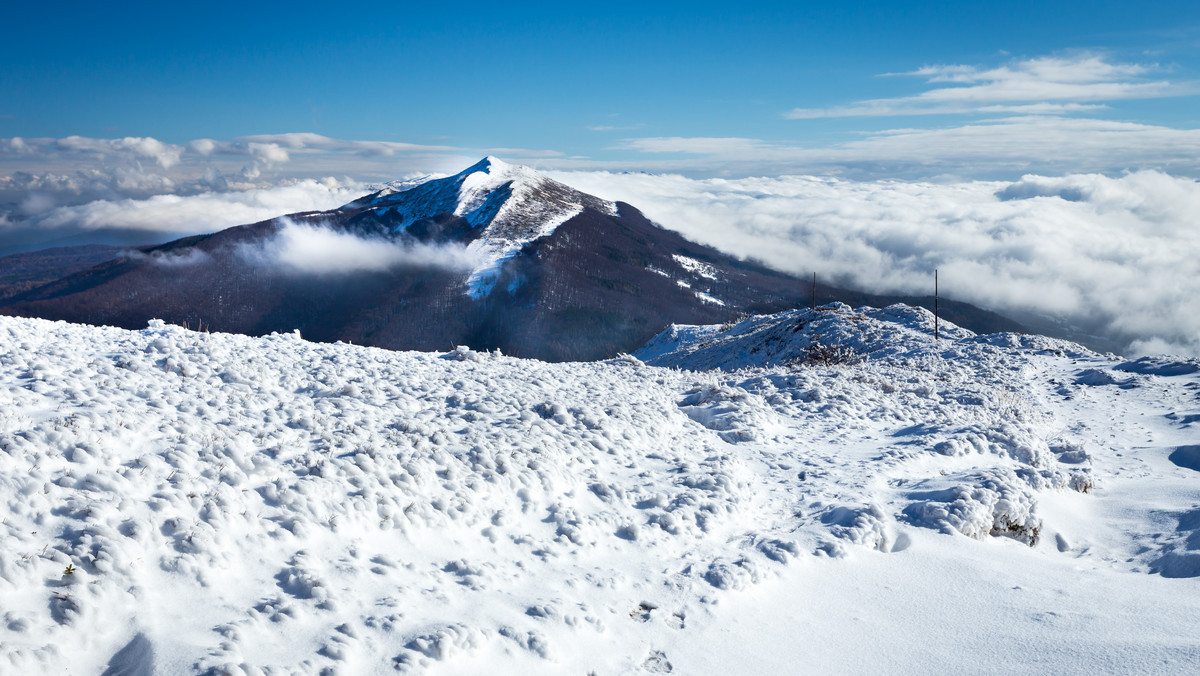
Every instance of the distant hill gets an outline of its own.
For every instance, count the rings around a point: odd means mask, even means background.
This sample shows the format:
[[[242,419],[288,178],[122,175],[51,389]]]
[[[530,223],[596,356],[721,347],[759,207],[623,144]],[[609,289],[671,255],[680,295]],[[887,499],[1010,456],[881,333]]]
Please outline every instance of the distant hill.
[[[0,303],[29,290],[56,280],[91,268],[119,257],[126,247],[92,244],[82,246],[58,247],[7,256],[0,258]]]

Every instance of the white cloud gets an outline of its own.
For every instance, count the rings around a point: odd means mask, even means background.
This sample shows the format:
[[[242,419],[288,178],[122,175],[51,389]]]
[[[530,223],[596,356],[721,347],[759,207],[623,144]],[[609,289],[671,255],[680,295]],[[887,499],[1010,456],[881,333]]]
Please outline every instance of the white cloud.
[[[464,246],[453,244],[437,245],[409,242],[399,242],[374,238],[364,238],[322,227],[298,224],[284,217],[282,227],[276,235],[265,243],[242,244],[237,252],[251,263],[298,273],[324,275],[358,272],[381,272],[400,267],[432,267],[467,273],[479,264],[480,260]]]
[[[177,192],[196,192],[193,186],[183,185],[159,173],[143,171],[135,167],[117,166],[103,171],[92,168],[79,168],[69,175],[50,172],[39,174],[20,172],[7,176],[0,176],[0,202],[18,202],[23,204],[35,200],[44,207],[36,210],[22,209],[23,216],[32,216],[60,205],[93,201],[98,199],[143,198],[153,195]]]
[[[10,138],[0,139],[0,153],[19,156],[29,154],[35,151],[35,147],[26,142],[22,137],[12,137]]]
[[[165,170],[179,164],[183,147],[167,144],[150,137],[129,137],[118,139],[97,139],[78,136],[70,136],[55,141],[55,147],[59,150],[93,153],[103,159],[112,154],[120,155],[128,154],[138,158],[152,159]]]
[[[181,268],[206,263],[211,260],[211,255],[197,248],[188,248],[181,253],[157,251],[147,254],[135,249],[125,252],[125,256],[132,259],[147,260],[164,267]]]
[[[189,196],[171,195],[157,195],[147,199],[99,200],[80,205],[56,207],[45,212],[26,223],[24,227],[43,230],[58,229],[76,231],[106,228],[129,230],[143,230],[158,236],[165,234],[185,235],[216,231],[227,227],[270,219],[285,213],[333,209],[369,192],[362,184],[325,180],[303,180],[271,188],[224,192],[212,192]]]
[[[624,151],[624,158],[603,160],[563,156],[559,151],[512,148],[466,148],[386,142],[341,140],[308,133],[249,136],[231,140],[197,139],[179,147],[148,139],[0,139],[0,159],[12,173],[0,177],[0,204],[21,202],[30,191],[44,192],[58,206],[97,200],[142,199],[157,194],[195,194],[213,190],[267,188],[300,178],[350,177],[363,182],[380,182],[420,175],[457,172],[487,152],[545,169],[608,169],[732,176],[794,174],[830,174],[861,178],[893,177],[906,179],[951,176],[1012,178],[1023,173],[1111,172],[1153,168],[1178,173],[1200,173],[1200,130],[1047,114],[1084,105],[1043,103],[1011,107],[1040,114],[1025,114],[945,127],[885,129],[832,145],[809,147],[787,142],[741,137],[649,137],[620,139],[609,151]],[[162,161],[142,162],[147,157],[162,157]]]
[[[556,172],[557,179],[602,197],[632,203],[653,220],[697,240],[802,276],[815,272],[829,282],[881,292],[924,294],[932,292],[932,270],[940,269],[943,294],[1008,314],[1038,312],[1129,346],[1134,351],[1171,346],[1174,351],[1200,355],[1200,231],[1193,223],[1200,210],[1200,183],[1150,170],[1115,178],[1092,174],[1057,177],[1029,176],[1013,182],[979,181],[944,183],[888,181],[855,181],[804,176],[695,180],[676,175],[618,174],[602,172]]]
[[[644,170],[662,172],[737,175],[799,173],[836,174],[861,177],[923,178],[950,175],[984,177],[1026,173],[1107,172],[1143,169],[1154,169],[1193,173],[1200,172],[1200,131],[1119,121],[1039,115],[1028,115],[979,121],[969,124],[937,128],[906,128],[883,130],[845,143],[811,148],[750,138],[662,137],[625,139],[615,148],[651,154],[683,154],[696,156],[680,159],[648,159],[640,163]],[[547,163],[566,169],[588,169],[590,162]]]
[[[287,151],[276,144],[272,143],[249,143],[247,146],[251,156],[260,161],[270,164],[281,163],[286,162],[290,159]]]
[[[217,148],[217,142],[212,139],[203,138],[190,141],[187,146],[189,151],[198,155],[205,156],[209,155]]]
[[[242,147],[253,149],[257,146],[269,145],[304,155],[322,155],[332,153],[351,154],[363,157],[391,157],[416,153],[463,153],[537,158],[542,157],[558,157],[564,155],[560,151],[543,149],[506,148],[467,148],[445,145],[434,145],[384,141],[369,141],[336,139],[313,133],[284,133],[241,137],[225,145],[226,151],[236,153]]]
[[[960,65],[927,66],[909,73],[897,74],[925,78],[927,82],[954,85],[933,88],[912,96],[864,100],[851,105],[826,108],[796,108],[784,115],[792,119],[814,119],[818,118],[976,113],[1029,113],[1042,112],[1058,114],[1095,108],[1094,102],[1154,98],[1194,93],[1193,88],[1162,80],[1145,81],[1141,78],[1155,68],[1136,64],[1114,64],[1097,54],[1082,53],[1064,57],[1044,57],[1018,61],[1002,67],[986,69]]]
[[[590,125],[586,126],[586,129],[599,132],[616,131],[623,131],[639,129],[645,126],[645,125],[641,123],[625,125]]]
[[[1127,122],[1057,117],[1026,116],[978,122],[974,124],[938,129],[905,129],[891,130],[823,152],[827,159],[863,162],[878,158],[883,161],[903,162],[905,157],[963,171],[969,165],[997,169],[1036,168],[1040,171],[1105,171],[1142,168],[1178,168],[1188,171],[1198,170],[1197,153],[1200,148],[1200,130],[1181,129]]]
[[[680,153],[725,156],[743,156],[749,153],[774,152],[789,149],[773,147],[763,141],[757,139],[734,137],[650,137],[644,138],[625,139],[616,148],[651,153]]]

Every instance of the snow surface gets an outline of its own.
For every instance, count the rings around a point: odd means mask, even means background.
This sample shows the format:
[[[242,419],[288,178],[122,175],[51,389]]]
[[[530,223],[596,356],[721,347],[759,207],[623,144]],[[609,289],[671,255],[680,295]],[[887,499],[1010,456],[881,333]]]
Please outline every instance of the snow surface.
[[[713,280],[717,280],[717,270],[712,266],[696,259],[676,254],[673,258],[684,270],[697,276]]]
[[[945,323],[935,342],[929,312],[902,306],[873,310],[834,305],[709,327],[671,327],[638,354],[598,363],[550,364],[461,349],[442,355],[309,343],[292,334],[259,338],[190,332],[158,321],[137,332],[0,317],[0,620],[0,673],[686,673],[1195,673],[1200,667],[1200,363],[1167,357],[1130,362],[1057,340],[1013,334],[979,336]]]

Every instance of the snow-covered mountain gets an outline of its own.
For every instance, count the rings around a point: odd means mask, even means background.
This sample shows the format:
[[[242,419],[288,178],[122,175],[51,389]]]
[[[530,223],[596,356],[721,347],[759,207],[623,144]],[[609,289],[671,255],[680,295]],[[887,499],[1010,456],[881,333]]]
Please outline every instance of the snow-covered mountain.
[[[1129,361],[1056,340],[1019,334],[979,335],[944,322],[935,341],[929,312],[900,305],[877,309],[831,305],[718,325],[670,327],[634,356],[592,363],[545,363],[460,348],[436,354],[306,342],[293,333],[258,338],[191,331],[156,320],[139,332],[0,316],[0,671],[7,673],[495,673],[968,673],[1196,673],[1200,575],[1200,362],[1165,358]]]
[[[410,185],[391,186],[346,205],[343,210],[362,209],[353,220],[353,226],[394,236],[400,233],[412,233],[417,225],[432,215],[447,214],[465,220],[466,227],[457,239],[470,241],[469,250],[480,259],[467,278],[467,293],[476,299],[491,294],[504,263],[534,241],[551,235],[557,227],[589,208],[613,217],[618,215],[617,205],[573,189],[527,167],[508,164],[490,155],[457,175]],[[418,239],[429,239],[429,234],[422,231]]]
[[[671,323],[710,323],[730,320],[744,313],[772,312],[812,303],[810,283],[689,241],[648,221],[633,205],[605,201],[570,188],[530,169],[487,158],[454,176],[396,183],[332,211],[303,213],[143,249],[0,300],[0,313],[139,328],[152,318],[252,335],[299,329],[306,338],[406,349],[440,350],[457,344],[552,360],[595,359],[631,351]],[[1010,321],[962,303],[942,302],[944,317],[987,332],[1018,327]],[[901,300],[820,286],[817,300],[882,305]]]

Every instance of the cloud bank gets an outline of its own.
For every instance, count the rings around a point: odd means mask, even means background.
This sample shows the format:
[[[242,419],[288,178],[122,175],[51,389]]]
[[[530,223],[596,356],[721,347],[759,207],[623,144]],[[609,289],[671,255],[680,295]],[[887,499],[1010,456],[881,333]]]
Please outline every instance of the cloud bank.
[[[375,238],[364,238],[323,227],[297,223],[287,218],[281,218],[282,227],[275,236],[263,243],[239,245],[237,254],[250,263],[296,274],[335,275],[362,272],[381,272],[404,267],[436,268],[466,273],[478,265],[481,261],[464,246],[454,244],[434,245],[417,242],[393,241]]]
[[[1191,221],[1200,208],[1195,181],[1174,174],[1200,171],[1200,131],[1072,117],[1026,115],[935,129],[896,129],[816,150],[749,138],[647,138],[622,141],[625,150],[653,159],[643,166],[669,173],[657,175],[585,171],[611,163],[556,157],[523,160],[540,168],[561,167],[557,178],[586,191],[635,204],[660,223],[728,251],[758,258],[787,271],[821,276],[846,285],[882,291],[928,293],[930,271],[939,267],[949,295],[1023,319],[1029,310],[1109,339],[1115,349],[1200,353],[1200,241]],[[149,139],[4,139],[0,154],[32,170],[0,176],[0,255],[33,241],[47,245],[104,241],[101,232],[126,232],[125,244],[146,244],[299,212],[336,208],[374,188],[361,179],[299,178],[286,173],[340,167],[357,177],[404,166],[387,178],[414,176],[422,167],[455,172],[477,159],[449,147],[339,140],[311,134],[282,134],[223,141],[202,138],[176,147]],[[320,242],[293,232],[277,242],[273,260],[281,266],[323,272],[427,263],[451,268],[470,267],[457,252],[363,248],[352,242]],[[763,169],[780,178],[694,179],[668,171],[675,167],[741,173]],[[1011,180],[963,180],[953,171],[970,165],[977,176],[992,170],[1013,175]],[[994,75],[943,70],[929,76],[988,82]],[[1071,167],[1143,167],[1114,177]],[[823,177],[801,175],[796,166],[816,169]],[[913,175],[938,175],[937,180],[911,180]],[[321,251],[339,252],[321,263]],[[881,174],[907,180],[879,180]]]
[[[115,236],[123,244],[151,243],[165,238],[137,241],[136,233],[195,234],[302,210],[332,208],[369,192],[374,183],[458,170],[491,153],[530,163],[561,156],[558,151],[514,148],[468,148],[383,141],[343,140],[310,133],[287,133],[239,137],[229,140],[203,138],[176,145],[148,137],[101,139],[81,137],[0,139],[0,189],[0,255],[37,246],[78,243],[73,236],[91,231],[131,231],[135,234]]]
[[[932,271],[939,268],[942,294],[1025,320],[1054,320],[1130,353],[1171,352],[1200,356],[1200,228],[1195,228],[1195,214],[1200,213],[1200,183],[1150,170],[1114,178],[1091,173],[1052,177],[1029,175],[1015,181],[970,181],[946,183],[850,180],[804,176],[695,180],[676,175],[619,174],[604,172],[563,172],[555,175],[559,180],[602,197],[632,203],[658,223],[726,251],[758,259],[780,270],[805,275],[815,272],[828,282],[879,292],[932,294]]]
[[[18,220],[0,219],[0,255],[37,245],[73,244],[89,242],[135,245],[159,243],[184,236],[217,231],[228,227],[271,219],[286,213],[329,210],[338,207],[369,192],[369,187],[355,181],[321,180],[303,179],[276,186],[243,190],[212,191],[193,195],[165,194],[141,199],[129,198],[110,200],[100,199],[76,205],[56,206],[51,202],[30,208],[31,215]],[[33,193],[21,207],[38,198],[38,193]]]
[[[76,227],[86,229],[114,228],[168,233],[182,235],[219,230],[230,226],[255,222],[276,217],[282,212],[299,212],[331,209],[353,200],[368,191],[361,183],[343,184],[331,178],[324,181],[303,180],[287,185],[263,189],[205,193],[191,196],[159,195],[142,200],[128,199],[117,201],[100,200],[82,205],[56,208],[38,216],[34,221],[41,228]]]

